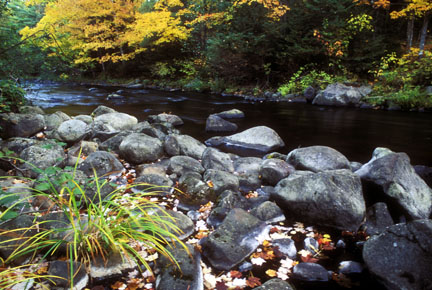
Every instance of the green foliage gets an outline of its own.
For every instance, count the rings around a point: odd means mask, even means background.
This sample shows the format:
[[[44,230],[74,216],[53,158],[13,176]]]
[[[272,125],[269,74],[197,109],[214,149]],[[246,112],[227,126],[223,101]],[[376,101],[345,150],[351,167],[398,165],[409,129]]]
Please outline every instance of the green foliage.
[[[0,80],[0,113],[7,112],[13,112],[17,110],[21,105],[24,105],[26,101],[24,97],[25,93],[23,89],[19,87],[16,83],[10,80]]]

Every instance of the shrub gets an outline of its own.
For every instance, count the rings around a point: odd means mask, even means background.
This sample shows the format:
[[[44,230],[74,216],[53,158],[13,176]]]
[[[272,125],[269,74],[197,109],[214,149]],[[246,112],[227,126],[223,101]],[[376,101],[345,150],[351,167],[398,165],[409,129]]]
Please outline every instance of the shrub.
[[[16,85],[14,81],[8,80],[0,80],[0,113],[7,112],[11,112],[16,111],[19,107],[25,103],[25,99],[24,97],[25,93],[23,89]]]

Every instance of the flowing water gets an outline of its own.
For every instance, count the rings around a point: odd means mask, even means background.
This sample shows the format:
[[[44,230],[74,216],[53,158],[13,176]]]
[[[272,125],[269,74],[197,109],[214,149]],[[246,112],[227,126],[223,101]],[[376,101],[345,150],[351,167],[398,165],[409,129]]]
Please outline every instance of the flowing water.
[[[190,135],[202,141],[216,135],[205,132],[205,124],[207,117],[211,114],[234,108],[242,110],[245,114],[245,119],[233,120],[239,127],[239,131],[255,126],[264,125],[274,129],[281,137],[287,146],[279,152],[286,153],[295,148],[316,145],[324,145],[332,147],[343,153],[351,161],[368,162],[375,147],[386,147],[397,152],[406,152],[410,157],[413,165],[418,164],[432,166],[432,113],[390,111],[350,108],[322,107],[305,104],[281,102],[251,102],[238,97],[226,97],[217,95],[182,92],[168,92],[155,90],[129,89],[118,87],[96,86],[69,84],[33,84],[28,92],[27,96],[34,104],[42,107],[48,112],[62,111],[70,115],[89,114],[99,105],[106,105],[118,111],[134,115],[140,120],[145,120],[148,116],[164,112],[175,114],[181,117],[185,123],[180,129],[182,133]],[[107,95],[122,89],[121,98],[107,99]]]

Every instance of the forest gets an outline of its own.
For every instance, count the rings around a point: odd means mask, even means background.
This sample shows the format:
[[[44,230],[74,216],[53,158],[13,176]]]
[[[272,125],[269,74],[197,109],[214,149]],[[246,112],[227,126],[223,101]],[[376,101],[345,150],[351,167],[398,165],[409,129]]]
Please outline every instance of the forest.
[[[368,83],[375,88],[370,101],[376,103],[391,99],[407,108],[432,106],[430,87],[432,76],[432,59],[429,23],[432,12],[432,0],[377,0],[236,0],[232,1],[182,0],[0,0],[0,76],[3,86],[19,79],[45,79],[71,81],[82,80],[132,80],[199,91],[228,92],[248,91],[258,95],[267,90],[279,91],[282,95],[301,92],[310,85],[320,89],[333,82]]]

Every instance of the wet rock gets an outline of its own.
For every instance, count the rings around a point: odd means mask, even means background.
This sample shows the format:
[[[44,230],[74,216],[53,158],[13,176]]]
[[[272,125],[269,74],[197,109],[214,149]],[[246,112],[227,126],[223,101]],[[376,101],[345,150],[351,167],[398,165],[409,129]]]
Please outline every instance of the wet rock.
[[[278,183],[272,196],[283,210],[293,216],[297,220],[303,220],[320,225],[332,227],[343,230],[357,230],[361,223],[365,214],[365,203],[362,192],[362,187],[359,177],[348,170],[344,169],[316,173],[306,172],[296,172],[292,174]]]
[[[432,266],[432,220],[417,220],[406,224],[397,224],[389,227],[380,235],[373,236],[364,244],[363,251],[363,258],[369,271],[376,276],[387,289],[432,289],[432,279],[430,273]]]
[[[220,194],[218,198],[215,206],[208,217],[207,221],[209,225],[215,228],[219,226],[223,221],[227,215],[231,210],[235,208],[239,208],[247,210],[249,206],[248,200],[239,193],[240,192],[227,190]]]
[[[238,208],[231,210],[220,226],[213,232],[209,236],[202,244],[203,254],[206,256],[213,267],[219,270],[229,270],[242,262],[247,257],[254,252],[259,245],[259,239],[268,234],[269,228],[265,223],[243,210]]]
[[[187,251],[180,245],[176,243],[175,248],[168,249],[173,255],[175,260],[178,262],[180,269],[167,258],[162,256],[158,261],[158,266],[161,270],[161,273],[157,276],[156,285],[156,290],[163,290],[167,289],[178,290],[183,290],[187,289],[192,290],[203,290],[203,275],[200,263],[201,259],[199,252],[189,245],[187,245],[188,251]]]
[[[166,153],[171,156],[180,155],[184,155],[200,160],[206,147],[206,146],[194,138],[190,136],[186,135],[170,135],[165,138],[164,148]]]
[[[92,153],[87,157],[85,161],[81,163],[78,167],[79,170],[83,171],[86,175],[90,176],[94,175],[94,169],[98,177],[114,172],[119,172],[124,169],[123,165],[120,163],[114,155],[108,152],[104,151],[97,151]]]
[[[284,239],[277,239],[272,241],[272,243],[274,247],[278,247],[278,250],[289,258],[294,260],[295,259],[297,258],[297,250],[295,244],[295,243],[292,239],[286,238],[282,238]]]
[[[308,237],[306,238],[305,239],[303,243],[304,247],[304,248],[313,254],[318,254],[319,250],[319,245],[318,240],[317,242],[314,238]]]
[[[28,147],[21,152],[20,158],[26,161],[20,168],[26,172],[26,176],[31,177],[36,177],[37,175],[35,166],[39,169],[44,170],[52,166],[61,166],[62,163],[66,156],[62,147],[55,143],[50,141],[46,142],[42,142]]]
[[[152,123],[163,123],[165,122],[170,123],[174,126],[179,126],[184,124],[183,120],[178,116],[177,115],[162,113],[158,115],[152,115],[148,117],[148,120]]]
[[[379,234],[385,230],[389,226],[394,224],[393,220],[389,212],[386,204],[381,202],[372,205],[371,207],[367,208],[366,215],[366,221],[364,225],[365,230],[368,235],[375,235]]]
[[[260,171],[261,166],[262,162],[262,159],[254,157],[244,157],[242,158],[238,158],[234,163],[235,174],[238,176],[239,180],[240,190],[246,192],[253,191],[261,186]]]
[[[49,278],[53,284],[50,289],[59,290],[69,289],[78,290],[85,288],[89,280],[86,270],[84,265],[78,262],[73,262],[73,269],[71,269],[71,264],[67,261],[54,261],[49,263],[48,275],[52,276]],[[73,272],[73,276],[71,278],[71,271]],[[70,286],[73,284],[73,287]]]
[[[2,138],[19,137],[29,137],[43,130],[45,125],[45,121],[43,115],[37,114],[24,114],[8,113],[0,114],[0,127],[1,129],[0,133]]]
[[[364,165],[356,172],[366,184],[372,187],[371,194],[377,195],[376,188],[380,189],[380,193],[385,199],[392,212],[391,206],[395,207],[394,211],[401,211],[411,219],[429,218],[432,210],[432,191],[427,185],[415,172],[414,168],[411,166],[409,157],[404,153],[394,153],[387,149],[383,150],[377,148],[374,152],[374,156],[368,163]]]
[[[218,116],[215,115],[211,115],[207,118],[206,123],[206,132],[233,132],[237,130],[238,126],[235,124],[231,122],[225,120]]]
[[[285,217],[282,211],[274,202],[266,201],[250,211],[251,214],[263,221],[269,224],[271,223],[275,223],[280,222],[285,220]]]
[[[224,153],[214,148],[209,147],[204,150],[202,157],[202,166],[206,169],[211,169],[224,171],[229,172],[234,172],[234,167],[233,162],[229,154]]]
[[[112,113],[116,113],[116,110],[113,109],[102,105],[98,106],[91,114],[94,118],[96,118],[104,114]]]
[[[318,264],[312,263],[300,263],[296,265],[295,265],[293,269],[293,278],[299,280],[309,282],[327,282],[328,280],[328,273],[326,269],[322,266]]]
[[[339,263],[339,268],[338,272],[346,275],[359,274],[363,272],[364,270],[364,268],[362,264],[358,262],[352,261],[343,261]]]
[[[99,116],[94,118],[94,126],[96,131],[113,132],[121,132],[125,130],[129,130],[133,128],[138,122],[137,118],[127,114],[123,113],[119,113],[109,113],[103,114]]]
[[[119,147],[120,156],[121,156],[126,160],[134,164],[138,164],[148,162],[152,162],[162,157],[163,153],[163,145],[161,141],[157,139],[141,133],[133,133],[124,138]]]
[[[205,169],[202,167],[200,162],[193,158],[188,156],[174,156],[170,158],[170,160],[168,168],[168,174],[170,174],[174,173],[178,176],[180,176],[186,172],[196,172],[200,174],[204,173]]]
[[[370,87],[366,86],[358,88],[357,87],[349,86],[339,83],[335,83],[327,86],[325,90],[319,92],[314,99],[312,103],[315,105],[338,106],[343,106],[354,105],[359,104],[362,98],[370,93],[372,90]]]
[[[269,280],[260,286],[253,289],[258,290],[295,290],[295,287],[290,284],[290,283],[283,280],[281,279],[276,278]]]
[[[84,138],[87,133],[87,124],[82,121],[73,119],[64,122],[58,127],[57,132],[60,139],[62,141],[70,143],[76,142]]]
[[[235,119],[244,118],[245,114],[241,111],[237,109],[230,109],[232,110],[225,111],[218,113],[214,114],[214,115],[224,119]]]
[[[288,154],[287,158],[287,162],[291,164],[298,170],[306,170],[314,172],[339,169],[351,169],[350,163],[346,157],[336,150],[332,148],[325,146],[311,146],[309,147],[299,148],[292,151]]]
[[[209,169],[205,172],[204,176],[204,180],[208,183],[210,182],[212,183],[214,192],[218,195],[222,193],[222,192],[226,190],[237,191],[239,190],[239,180],[237,176],[233,174],[224,171]]]
[[[219,138],[216,143],[209,140],[205,142],[210,146],[215,146],[220,147],[229,152],[235,153],[244,156],[262,156],[269,152],[282,147],[285,145],[283,141],[275,131],[265,126],[257,126],[233,135]]]
[[[262,177],[263,182],[274,186],[281,180],[286,177],[291,173],[295,171],[294,167],[289,164],[283,160],[277,159],[267,159],[262,162],[260,169],[260,174]]]

